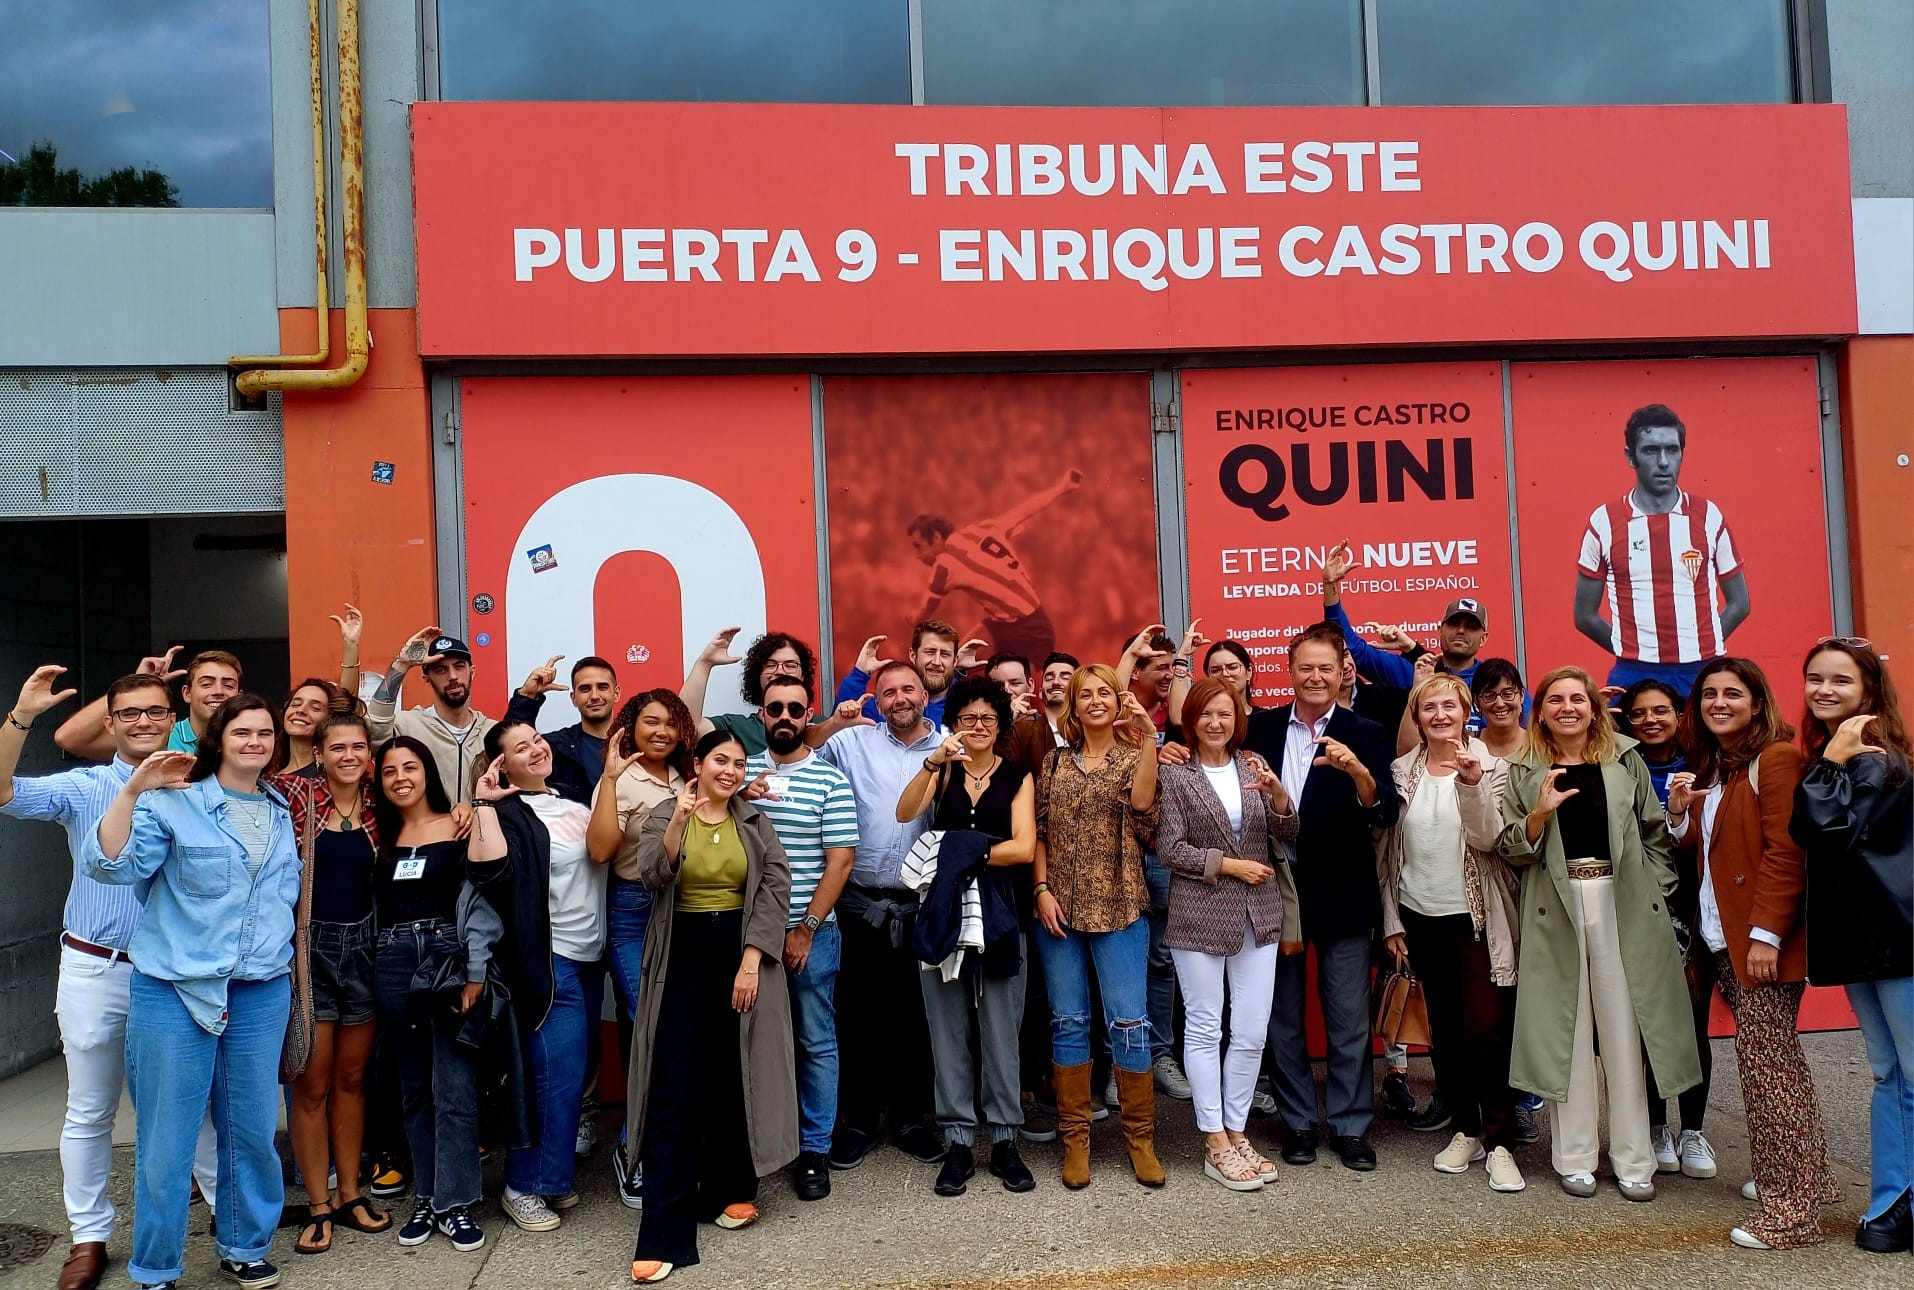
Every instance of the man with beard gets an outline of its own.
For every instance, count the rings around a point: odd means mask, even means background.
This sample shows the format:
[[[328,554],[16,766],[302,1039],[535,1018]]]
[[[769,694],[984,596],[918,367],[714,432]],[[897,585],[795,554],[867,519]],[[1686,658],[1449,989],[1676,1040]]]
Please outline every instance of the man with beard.
[[[811,692],[801,679],[781,675],[766,682],[758,714],[767,742],[766,751],[749,756],[747,778],[764,777],[766,792],[755,804],[771,821],[790,863],[792,886],[783,961],[787,971],[794,1032],[800,1123],[799,1153],[792,1170],[793,1189],[801,1201],[819,1200],[831,1192],[827,1159],[838,1108],[839,1055],[834,997],[841,955],[840,932],[833,907],[850,876],[859,837],[857,802],[849,779],[805,745]]]
[[[904,823],[896,819],[901,793],[946,733],[924,715],[928,697],[923,680],[910,664],[893,661],[878,666],[873,682],[881,724],[843,729],[826,741],[818,756],[844,773],[854,793],[859,837],[848,882],[839,899],[842,956],[838,1024],[841,1063],[838,1125],[827,1160],[832,1169],[856,1168],[877,1144],[882,1107],[888,1101],[891,1138],[902,1151],[926,1163],[940,1162],[945,1152],[942,1137],[925,1122],[932,1103],[932,1070],[928,1033],[912,938],[919,900],[903,883],[902,871],[909,849],[927,826],[926,815]]]
[[[484,738],[496,721],[470,707],[471,679],[474,672],[470,650],[463,641],[441,634],[437,627],[425,627],[414,633],[397,655],[374,696],[368,701],[366,714],[375,746],[399,734],[417,738],[431,749],[449,799],[454,803],[471,803],[473,782],[483,765]],[[398,705],[406,672],[419,666],[434,695],[433,703],[399,712]]]
[[[927,619],[916,624],[913,630],[909,665],[919,674],[926,696],[924,715],[931,723],[941,723],[945,694],[959,666],[971,666],[971,656],[960,648],[960,638],[956,628],[941,620]],[[860,698],[872,684],[872,677],[885,662],[877,652],[888,638],[879,634],[865,641],[855,665],[838,688],[834,701],[840,704]],[[874,693],[863,699],[862,715],[874,721],[879,719],[880,701]]]
[[[553,773],[547,780],[554,793],[589,806],[598,780],[603,776],[606,742],[619,702],[620,692],[613,664],[598,656],[589,656],[578,661],[571,670],[569,693],[580,718],[577,723],[543,734],[554,755]],[[559,654],[532,672],[508,702],[507,717],[536,725],[547,692],[568,690],[556,684],[556,665],[564,656]]]
[[[1069,680],[1080,665],[1075,656],[1056,651],[1044,659],[1035,692],[1028,697],[1034,701],[1018,705],[1019,717],[1012,734],[1013,755],[1030,766],[1033,774],[1040,772],[1044,759],[1052,748],[1066,745],[1068,741],[1063,732]]]

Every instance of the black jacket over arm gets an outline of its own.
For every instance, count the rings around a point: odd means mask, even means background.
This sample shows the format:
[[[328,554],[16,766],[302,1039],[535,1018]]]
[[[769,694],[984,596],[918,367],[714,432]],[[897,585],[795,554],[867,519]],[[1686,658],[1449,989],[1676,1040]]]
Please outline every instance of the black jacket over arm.
[[[548,896],[550,873],[550,833],[520,795],[511,795],[498,800],[494,814],[507,842],[506,857],[494,862],[467,861],[468,878],[498,915],[503,931],[492,960],[509,988],[522,1031],[527,1036],[541,1024],[551,1004],[554,990]]]
[[[1816,986],[1901,978],[1914,971],[1914,787],[1905,764],[1884,754],[1862,753],[1841,765],[1817,758],[1796,788],[1790,833],[1805,851],[1808,977]]]
[[[1312,766],[1299,802],[1300,830],[1295,843],[1296,861],[1293,869],[1305,940],[1325,940],[1373,934],[1380,921],[1376,852],[1376,833],[1395,824],[1400,808],[1392,771],[1394,734],[1340,706],[1332,711],[1325,735],[1348,746],[1368,770],[1376,785],[1377,800],[1373,806],[1362,806],[1353,778],[1327,765]],[[1292,705],[1252,712],[1247,746],[1281,774]]]

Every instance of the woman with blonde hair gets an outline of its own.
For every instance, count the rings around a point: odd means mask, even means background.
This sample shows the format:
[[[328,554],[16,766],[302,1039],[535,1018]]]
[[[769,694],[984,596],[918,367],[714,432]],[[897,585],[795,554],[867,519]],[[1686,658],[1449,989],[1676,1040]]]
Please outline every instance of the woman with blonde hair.
[[[1413,963],[1424,986],[1434,1043],[1445,1059],[1438,1074],[1441,1100],[1453,1116],[1453,1140],[1434,1160],[1435,1170],[1459,1175],[1483,1159],[1492,1190],[1515,1193],[1526,1186],[1509,1148],[1517,1143],[1514,1097],[1508,1084],[1519,938],[1514,874],[1496,851],[1509,765],[1467,730],[1473,699],[1469,685],[1453,674],[1437,673],[1418,680],[1407,699],[1419,743],[1391,764],[1403,810],[1379,849],[1382,923],[1386,946],[1399,964]]]
[[[1633,740],[1615,733],[1592,677],[1578,667],[1548,671],[1536,686],[1525,750],[1509,770],[1498,851],[1522,872],[1519,978],[1509,1082],[1550,1100],[1552,1162],[1568,1195],[1593,1197],[1600,1150],[1598,1078],[1606,1078],[1610,1160],[1625,1199],[1652,1201],[1656,1166],[1647,1116],[1643,1045],[1665,1094],[1698,1084],[1700,1073],[1678,933],[1666,910],[1676,885],[1666,818]]]

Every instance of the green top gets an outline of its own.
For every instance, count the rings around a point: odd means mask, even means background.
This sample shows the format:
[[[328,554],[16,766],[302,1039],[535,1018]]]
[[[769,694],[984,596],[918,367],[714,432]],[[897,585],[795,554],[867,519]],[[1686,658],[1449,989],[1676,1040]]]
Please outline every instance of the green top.
[[[747,869],[747,857],[735,822],[729,815],[715,827],[693,816],[687,823],[683,844],[683,859],[676,907],[682,912],[697,913],[725,912],[742,908]]]

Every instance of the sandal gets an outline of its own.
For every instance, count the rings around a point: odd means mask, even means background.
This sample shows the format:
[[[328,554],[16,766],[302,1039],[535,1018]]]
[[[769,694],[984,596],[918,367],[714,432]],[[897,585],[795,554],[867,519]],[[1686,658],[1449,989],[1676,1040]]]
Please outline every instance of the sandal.
[[[384,1233],[392,1227],[393,1221],[390,1215],[372,1208],[366,1197],[359,1196],[338,1206],[334,1212],[340,1224],[362,1233],[373,1234]],[[353,1217],[356,1211],[360,1217]]]
[[[1278,1166],[1264,1157],[1246,1138],[1233,1143],[1234,1148],[1242,1160],[1257,1173],[1262,1182],[1266,1184],[1277,1181],[1279,1174]]]
[[[1206,1146],[1204,1171],[1206,1175],[1228,1189],[1240,1192],[1259,1190],[1264,1185],[1255,1167],[1232,1147],[1222,1149]]]
[[[332,1243],[332,1227],[336,1211],[329,1210],[323,1213],[309,1214],[294,1248],[296,1254],[307,1255],[321,1254],[329,1251]]]

